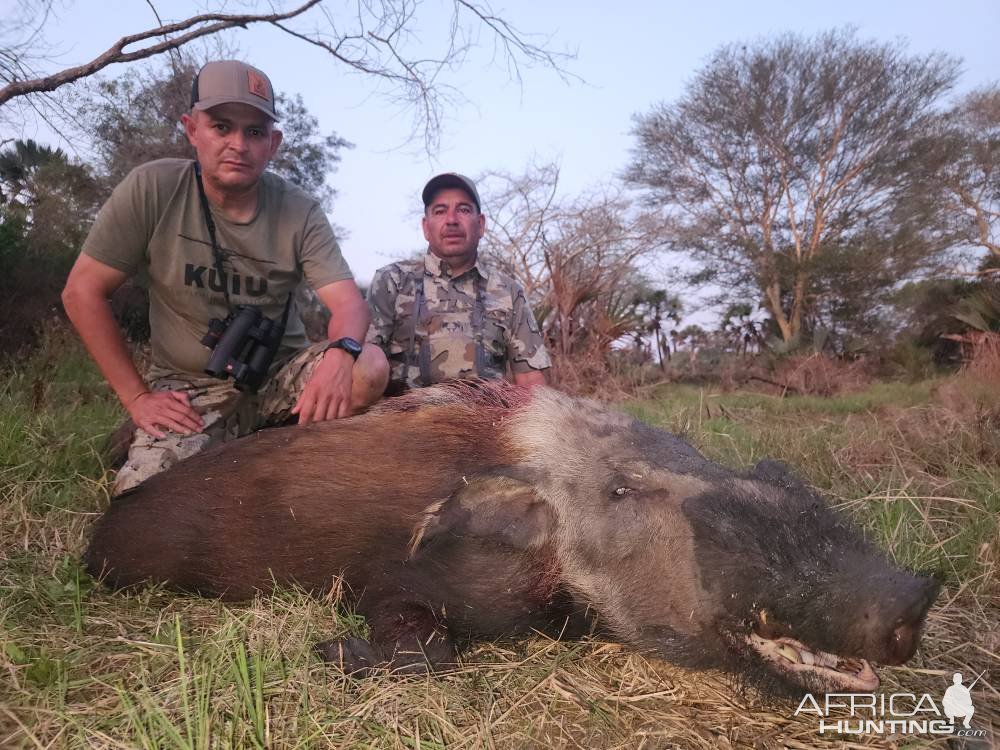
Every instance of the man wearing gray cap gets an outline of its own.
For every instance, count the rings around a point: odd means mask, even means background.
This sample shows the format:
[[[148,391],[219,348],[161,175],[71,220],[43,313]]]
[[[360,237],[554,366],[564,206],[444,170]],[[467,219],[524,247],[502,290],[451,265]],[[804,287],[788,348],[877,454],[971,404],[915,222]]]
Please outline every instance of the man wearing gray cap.
[[[424,209],[422,228],[429,249],[424,258],[391,264],[376,271],[368,296],[371,323],[366,341],[383,349],[391,366],[389,392],[429,385],[445,379],[479,377],[493,379],[508,378],[519,385],[545,384],[545,372],[551,365],[537,322],[520,285],[514,279],[485,263],[478,253],[478,245],[486,229],[477,188],[469,178],[455,173],[443,173],[431,179],[422,190]]]
[[[369,324],[367,309],[319,203],[294,185],[264,170],[282,142],[271,82],[262,71],[239,61],[219,61],[206,64],[193,80],[190,112],[181,118],[197,160],[161,159],[138,167],[127,176],[104,205],[69,276],[63,295],[64,307],[90,353],[136,425],[128,460],[115,481],[116,494],[210,445],[297,416],[300,424],[347,416],[376,401],[384,389],[389,367],[378,347],[360,345]],[[108,305],[109,296],[128,278],[141,273],[149,280],[152,361],[144,379],[135,367]],[[332,312],[327,341],[309,346],[290,295],[303,278]]]

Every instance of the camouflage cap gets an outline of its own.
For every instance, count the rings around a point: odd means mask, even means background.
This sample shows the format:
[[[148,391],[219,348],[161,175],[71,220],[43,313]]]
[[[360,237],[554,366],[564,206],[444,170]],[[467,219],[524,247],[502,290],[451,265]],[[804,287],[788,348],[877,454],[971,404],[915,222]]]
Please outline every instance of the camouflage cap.
[[[197,110],[205,110],[218,105],[228,103],[241,103],[249,105],[265,113],[273,120],[278,119],[275,107],[273,87],[267,75],[260,70],[241,61],[227,60],[209,62],[203,66],[193,80],[191,96],[191,108]]]
[[[422,198],[425,208],[429,205],[437,193],[441,190],[451,188],[458,188],[468,193],[475,203],[478,212],[482,214],[481,202],[475,185],[471,179],[455,172],[450,172],[437,175],[428,181],[422,191]]]

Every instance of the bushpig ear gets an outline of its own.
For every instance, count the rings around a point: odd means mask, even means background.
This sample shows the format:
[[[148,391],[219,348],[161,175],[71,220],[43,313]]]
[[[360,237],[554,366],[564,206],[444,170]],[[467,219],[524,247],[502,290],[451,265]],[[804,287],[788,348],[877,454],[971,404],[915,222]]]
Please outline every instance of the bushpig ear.
[[[414,557],[435,540],[447,534],[495,539],[507,545],[520,549],[537,549],[546,543],[555,528],[555,516],[547,504],[535,491],[533,486],[522,479],[506,474],[493,473],[470,478],[448,499],[427,508],[422,520],[414,530],[410,545],[410,556]]]
[[[781,461],[773,459],[764,459],[756,464],[750,474],[752,478],[756,478],[774,485],[788,489],[799,489],[808,491],[808,487]]]

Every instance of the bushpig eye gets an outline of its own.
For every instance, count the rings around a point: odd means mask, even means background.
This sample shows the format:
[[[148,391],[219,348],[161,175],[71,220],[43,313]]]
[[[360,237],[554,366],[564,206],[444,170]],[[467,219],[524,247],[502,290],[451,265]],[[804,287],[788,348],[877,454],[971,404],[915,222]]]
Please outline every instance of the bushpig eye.
[[[617,497],[622,497],[636,493],[632,487],[622,486],[615,489],[613,494]]]

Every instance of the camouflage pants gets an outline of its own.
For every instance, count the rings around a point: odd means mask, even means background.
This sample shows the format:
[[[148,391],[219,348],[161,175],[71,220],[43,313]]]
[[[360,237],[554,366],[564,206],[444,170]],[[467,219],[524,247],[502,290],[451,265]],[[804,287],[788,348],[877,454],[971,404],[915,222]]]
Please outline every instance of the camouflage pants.
[[[291,410],[321,359],[320,355],[326,346],[325,341],[303,349],[284,362],[275,366],[275,371],[256,394],[243,393],[235,389],[232,380],[221,380],[211,377],[175,377],[156,380],[150,385],[153,391],[182,391],[187,393],[191,405],[202,417],[204,424],[201,432],[189,435],[168,431],[160,440],[141,429],[136,429],[129,449],[127,461],[118,473],[112,488],[112,495],[117,495],[177,463],[219,443],[241,437],[267,426],[281,424],[291,418]]]

